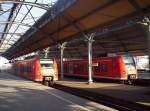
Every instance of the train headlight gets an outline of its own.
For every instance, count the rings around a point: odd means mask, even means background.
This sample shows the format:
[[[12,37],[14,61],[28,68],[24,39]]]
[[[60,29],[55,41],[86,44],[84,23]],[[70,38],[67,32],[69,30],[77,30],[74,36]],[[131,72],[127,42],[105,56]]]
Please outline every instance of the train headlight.
[[[130,75],[131,80],[132,79],[135,79],[136,77],[136,75],[132,74],[134,75]]]

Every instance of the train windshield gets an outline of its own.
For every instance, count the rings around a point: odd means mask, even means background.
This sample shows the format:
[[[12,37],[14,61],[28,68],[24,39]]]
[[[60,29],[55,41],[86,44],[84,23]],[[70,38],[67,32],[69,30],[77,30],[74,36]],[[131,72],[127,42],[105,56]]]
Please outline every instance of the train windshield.
[[[135,69],[135,64],[133,58],[130,56],[123,56],[123,60],[127,69],[133,69],[131,70]]]
[[[41,68],[48,69],[53,69],[53,61],[51,60],[40,60]]]
[[[41,66],[43,68],[53,68],[53,64],[48,64],[42,63]]]

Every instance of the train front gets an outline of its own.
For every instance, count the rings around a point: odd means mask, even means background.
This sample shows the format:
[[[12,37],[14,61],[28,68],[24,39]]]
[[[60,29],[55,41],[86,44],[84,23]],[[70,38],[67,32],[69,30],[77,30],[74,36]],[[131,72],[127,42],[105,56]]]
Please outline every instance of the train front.
[[[53,81],[58,79],[56,75],[57,74],[56,71],[57,69],[55,61],[51,59],[41,59],[40,61],[41,69],[41,73],[43,77],[43,83],[47,85],[47,84],[51,85],[55,82]]]
[[[123,56],[123,62],[124,62],[127,75],[128,82],[130,83],[137,79],[137,73],[136,66],[134,60],[132,56]]]

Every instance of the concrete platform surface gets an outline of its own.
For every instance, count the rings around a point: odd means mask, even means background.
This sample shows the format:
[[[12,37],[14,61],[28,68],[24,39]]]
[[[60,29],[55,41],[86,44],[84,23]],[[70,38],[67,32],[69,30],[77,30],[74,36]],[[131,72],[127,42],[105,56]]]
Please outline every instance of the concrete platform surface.
[[[86,80],[81,79],[67,78],[62,79],[64,80],[60,80],[56,82],[57,84],[69,87],[76,88],[89,91],[92,92],[94,92],[111,97],[118,99],[119,99],[132,102],[148,106],[150,106],[150,89],[149,87],[145,87],[129,85],[113,83],[99,82],[95,82],[89,85],[88,85]]]
[[[100,104],[84,99],[77,97],[59,90],[45,86],[41,85],[41,84],[26,80],[20,78],[9,74],[4,73],[0,73],[0,111],[115,111],[115,109],[110,108]]]

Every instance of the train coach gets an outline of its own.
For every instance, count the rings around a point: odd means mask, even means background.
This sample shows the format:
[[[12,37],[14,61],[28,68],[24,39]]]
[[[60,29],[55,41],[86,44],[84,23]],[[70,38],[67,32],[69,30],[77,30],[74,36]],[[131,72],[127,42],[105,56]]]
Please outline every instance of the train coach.
[[[12,64],[11,73],[25,78],[35,81],[40,82],[41,82],[46,85],[51,85],[55,82],[54,81],[58,80],[58,73],[57,64],[55,60],[53,59],[41,59],[38,57],[34,57],[29,59],[13,62],[15,63]]]
[[[112,79],[119,80],[123,82],[128,82],[126,83],[132,84],[133,81],[137,79],[137,72],[133,57],[132,59],[132,56],[115,56],[113,57],[102,57],[93,59],[93,63],[92,67],[93,75],[94,78],[99,78]],[[84,77],[88,77],[88,63],[87,59],[83,59],[81,60],[68,60],[64,61],[64,75],[77,76]]]

